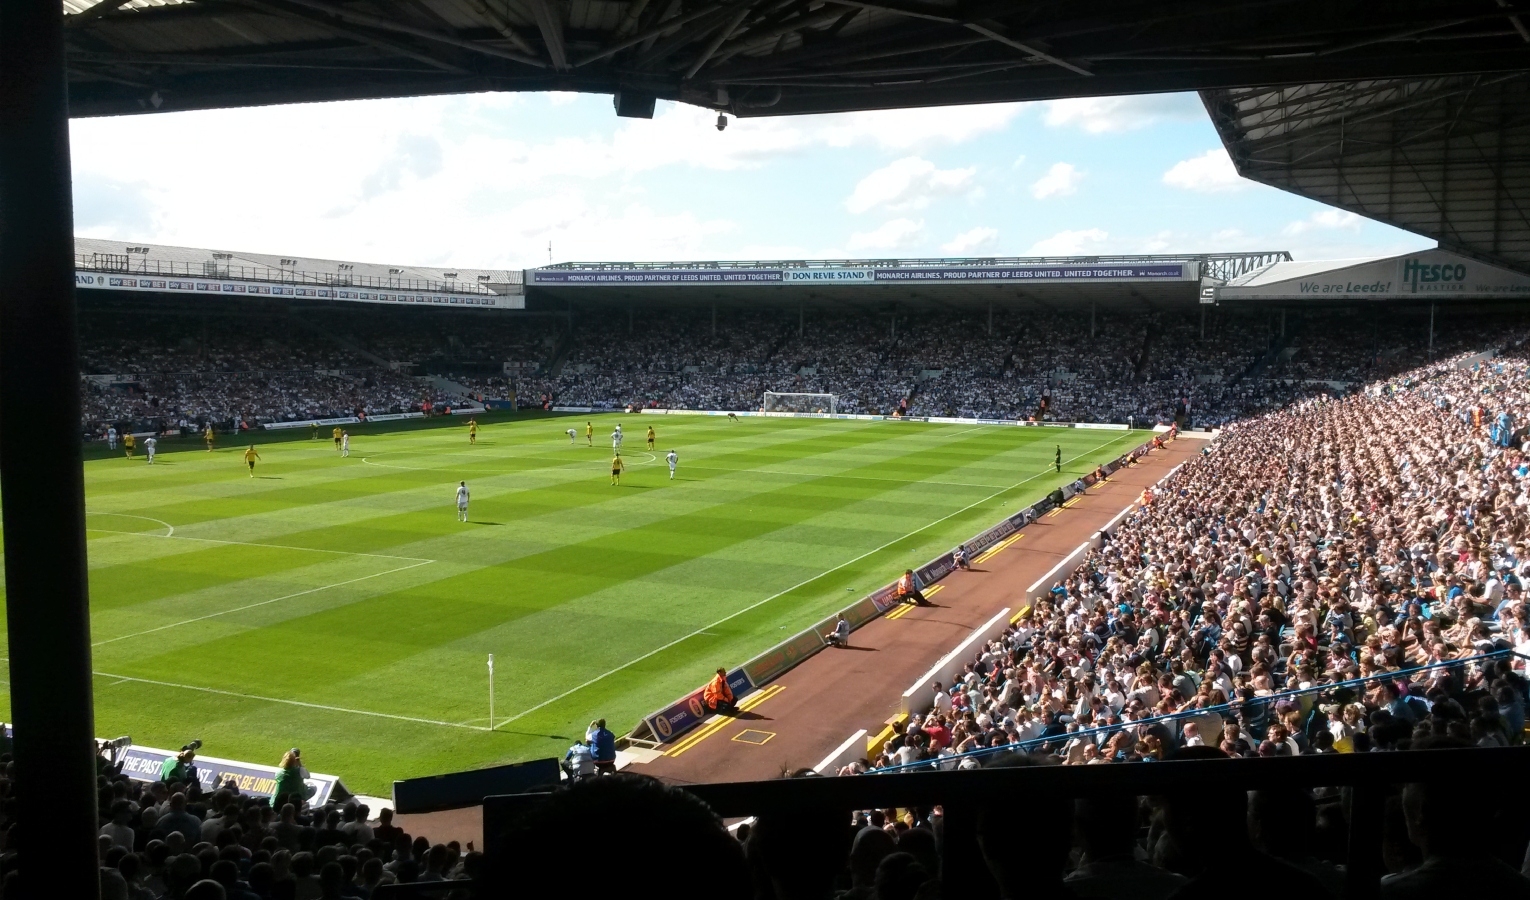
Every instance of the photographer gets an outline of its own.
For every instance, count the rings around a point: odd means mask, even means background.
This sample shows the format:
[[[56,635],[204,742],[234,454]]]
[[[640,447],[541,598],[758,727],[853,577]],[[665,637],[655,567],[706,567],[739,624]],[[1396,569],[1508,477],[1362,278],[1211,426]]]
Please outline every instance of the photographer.
[[[194,764],[195,752],[203,743],[199,739],[183,746],[175,756],[166,758],[161,767],[160,782],[178,782],[184,784],[189,784],[198,780],[197,770]]]
[[[273,806],[286,802],[291,802],[300,809],[315,792],[316,788],[305,784],[308,773],[303,764],[299,748],[292,748],[281,758],[272,800]],[[289,795],[295,795],[284,802],[284,798]]]

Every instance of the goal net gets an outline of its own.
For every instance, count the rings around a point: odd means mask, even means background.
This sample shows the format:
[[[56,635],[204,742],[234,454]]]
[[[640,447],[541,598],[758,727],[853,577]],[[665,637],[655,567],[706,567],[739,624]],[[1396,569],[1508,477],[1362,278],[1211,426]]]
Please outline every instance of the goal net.
[[[763,396],[762,409],[766,412],[819,413],[832,414],[837,413],[837,395],[829,393],[781,393],[766,391]]]

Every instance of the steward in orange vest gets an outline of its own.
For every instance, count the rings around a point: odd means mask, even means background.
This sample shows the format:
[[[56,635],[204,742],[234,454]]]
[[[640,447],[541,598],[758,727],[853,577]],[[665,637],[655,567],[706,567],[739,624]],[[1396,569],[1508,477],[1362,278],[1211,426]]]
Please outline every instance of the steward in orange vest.
[[[725,669],[718,668],[715,676],[704,689],[703,696],[703,703],[710,712],[731,712],[735,710],[735,697],[727,681]]]

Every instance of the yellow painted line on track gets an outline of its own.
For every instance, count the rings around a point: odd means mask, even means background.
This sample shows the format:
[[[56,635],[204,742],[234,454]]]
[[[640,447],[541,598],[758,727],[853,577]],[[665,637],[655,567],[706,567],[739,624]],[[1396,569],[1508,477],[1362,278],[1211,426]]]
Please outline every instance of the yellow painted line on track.
[[[1008,538],[986,551],[974,560],[974,564],[981,564],[992,558],[1014,543],[1024,538],[1024,533],[1022,532]]]
[[[900,604],[898,608],[888,613],[885,618],[889,620],[895,620],[900,618],[907,614],[914,606],[910,604]]]
[[[677,757],[728,726],[737,720],[730,716],[719,715],[715,720],[705,725],[696,733],[682,740],[673,748],[665,753],[666,756]],[[773,684],[741,701],[738,705],[739,711],[750,711],[785,689],[783,684]]]

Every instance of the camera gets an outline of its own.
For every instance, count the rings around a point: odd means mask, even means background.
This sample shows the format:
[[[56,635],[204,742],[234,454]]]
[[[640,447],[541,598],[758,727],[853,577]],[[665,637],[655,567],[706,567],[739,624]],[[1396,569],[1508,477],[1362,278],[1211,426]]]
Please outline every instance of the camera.
[[[728,124],[728,120],[725,114],[719,113],[717,118],[716,125],[717,130],[721,132],[721,131],[725,130]]]
[[[196,738],[181,748],[181,752],[192,751],[197,751],[203,746],[203,742]]]

